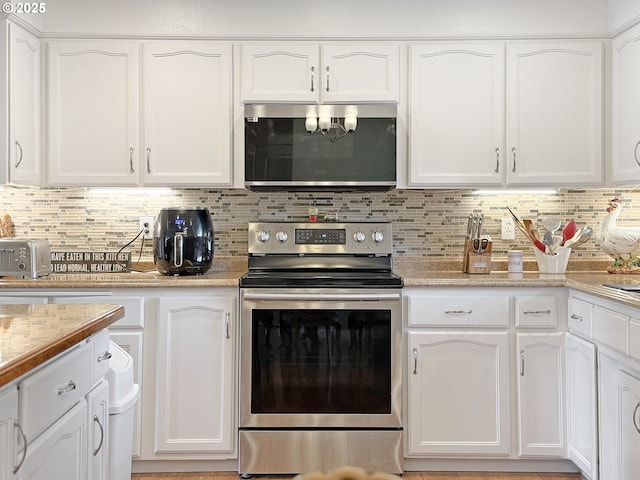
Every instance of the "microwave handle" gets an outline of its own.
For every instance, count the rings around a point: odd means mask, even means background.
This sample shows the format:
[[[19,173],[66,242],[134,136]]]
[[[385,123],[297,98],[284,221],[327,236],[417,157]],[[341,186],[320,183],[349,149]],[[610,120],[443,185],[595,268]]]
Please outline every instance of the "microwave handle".
[[[175,267],[181,267],[183,263],[183,235],[175,234],[174,237],[174,242],[173,261]]]

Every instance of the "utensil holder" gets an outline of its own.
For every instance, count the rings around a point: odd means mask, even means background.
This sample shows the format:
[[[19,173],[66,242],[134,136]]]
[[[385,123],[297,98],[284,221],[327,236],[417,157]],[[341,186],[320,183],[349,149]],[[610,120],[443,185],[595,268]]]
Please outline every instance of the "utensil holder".
[[[561,247],[563,246],[557,248],[553,255],[545,254],[538,249],[534,249],[539,272],[543,274],[564,274],[567,268],[571,251],[571,247]]]
[[[491,253],[487,253],[479,254],[473,252],[469,252],[468,254],[466,273],[475,274],[487,274],[491,273]]]

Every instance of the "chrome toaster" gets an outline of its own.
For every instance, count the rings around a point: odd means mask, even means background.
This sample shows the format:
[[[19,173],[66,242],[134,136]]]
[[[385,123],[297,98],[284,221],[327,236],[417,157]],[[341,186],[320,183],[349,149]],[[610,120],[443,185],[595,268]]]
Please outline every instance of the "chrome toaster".
[[[37,278],[41,276],[46,276],[52,272],[51,255],[51,249],[49,243],[45,240],[6,238],[0,239],[0,276],[11,276],[19,278]]]

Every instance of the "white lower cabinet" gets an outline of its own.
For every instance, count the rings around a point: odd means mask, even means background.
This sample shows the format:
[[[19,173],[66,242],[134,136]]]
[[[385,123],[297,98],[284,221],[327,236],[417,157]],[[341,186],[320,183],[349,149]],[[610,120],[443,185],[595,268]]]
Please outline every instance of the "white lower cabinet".
[[[619,361],[603,353],[599,352],[599,385],[600,393],[599,416],[600,440],[600,480],[606,480],[635,479],[640,477],[640,372],[629,369]]]
[[[568,332],[565,340],[566,372],[567,437],[567,456],[578,466],[585,476],[593,480],[597,480],[598,476],[597,383],[596,360],[596,350],[595,345]]]
[[[566,454],[564,409],[564,374],[565,364],[563,331],[552,333],[517,333],[516,346],[519,360],[517,381],[519,433],[519,456],[531,456],[562,457]]]
[[[109,432],[108,428],[109,416],[109,386],[107,382],[103,380],[87,395],[88,415],[87,419],[88,433],[87,466],[87,480],[108,480],[109,451]]]
[[[14,386],[12,386],[0,391],[0,480],[6,480],[13,479],[13,469],[19,465],[19,459],[17,459],[18,447],[16,440],[19,427],[18,423],[18,389]]]
[[[85,480],[87,476],[86,462],[87,408],[87,402],[83,399],[47,430],[28,446],[27,454],[24,463],[18,473],[17,478],[21,480],[50,480],[54,479],[75,480]]]
[[[510,452],[509,379],[509,336],[507,332],[486,333],[482,332],[409,332],[410,369],[408,383],[409,398],[408,425],[408,454],[500,454],[505,455]]]
[[[153,458],[206,459],[229,458],[235,455],[235,362],[237,330],[237,294],[235,290],[220,295],[208,290],[197,296],[163,296],[157,299],[155,371],[155,389]]]

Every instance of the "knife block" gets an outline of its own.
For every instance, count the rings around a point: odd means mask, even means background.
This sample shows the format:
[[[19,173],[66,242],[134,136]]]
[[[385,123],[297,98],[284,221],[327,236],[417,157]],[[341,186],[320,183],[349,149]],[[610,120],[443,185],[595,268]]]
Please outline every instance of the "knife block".
[[[475,274],[487,274],[491,273],[491,253],[487,253],[479,254],[473,252],[469,252],[468,255],[467,268],[466,273]]]
[[[473,241],[470,239],[466,239],[465,244],[463,260],[463,270],[465,273],[484,274],[489,274],[491,271],[491,257],[492,241],[489,241],[486,250],[481,254],[476,253],[473,248]]]

